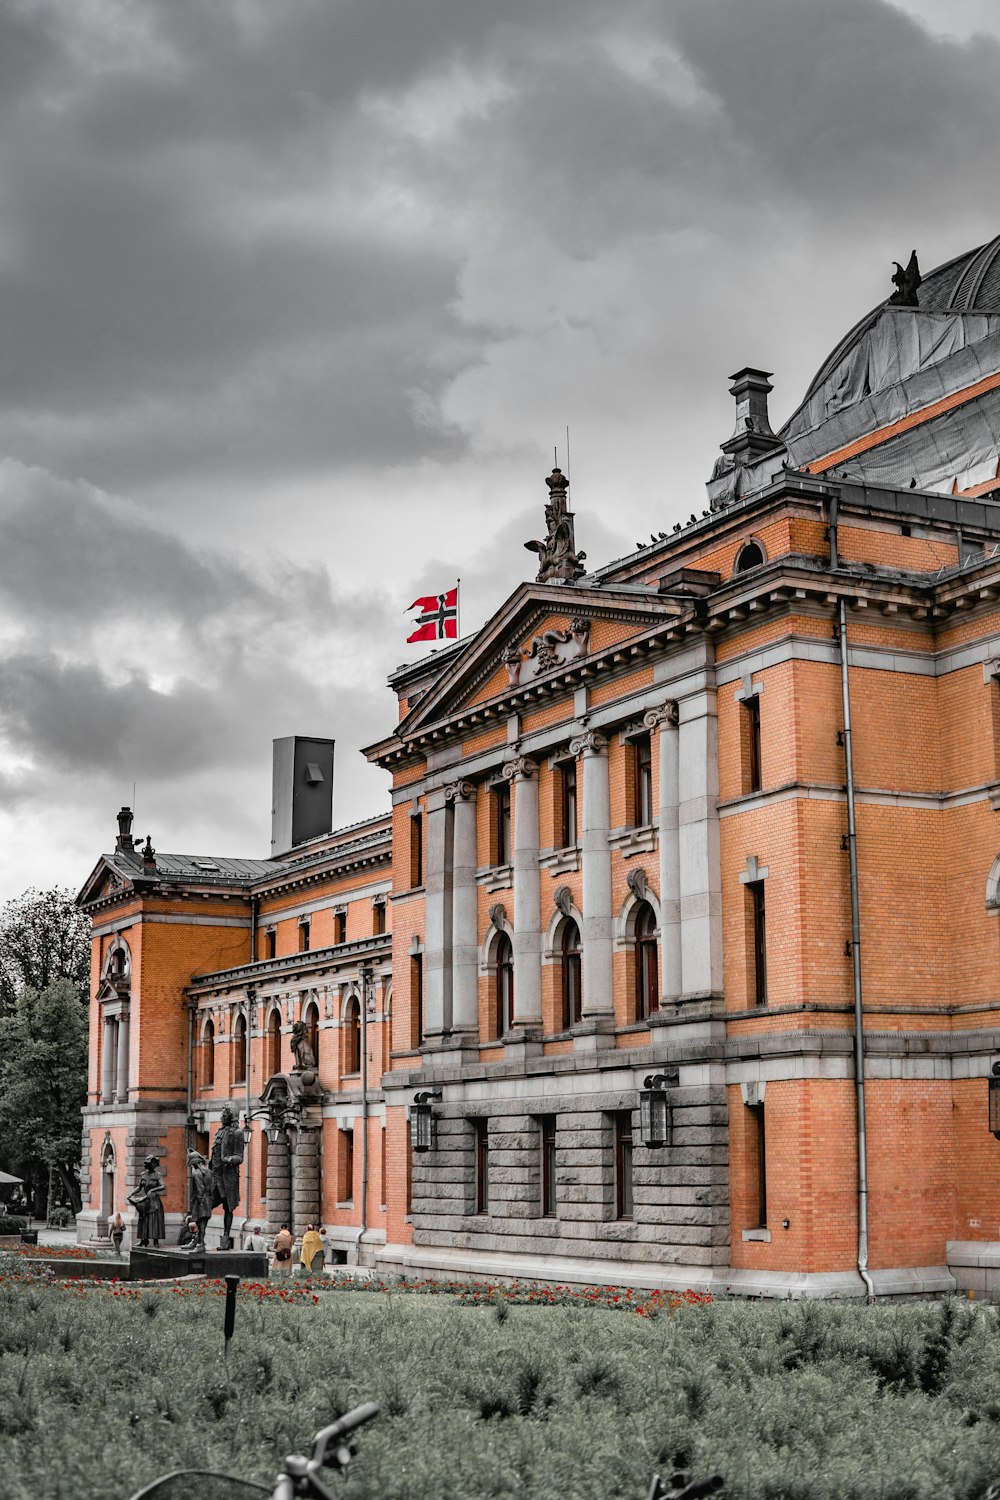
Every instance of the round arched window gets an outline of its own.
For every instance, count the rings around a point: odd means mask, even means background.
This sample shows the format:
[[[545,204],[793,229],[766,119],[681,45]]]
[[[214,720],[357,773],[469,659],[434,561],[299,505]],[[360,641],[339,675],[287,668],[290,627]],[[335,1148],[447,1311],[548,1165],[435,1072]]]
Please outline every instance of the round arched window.
[[[579,928],[574,920],[568,918],[563,925],[560,949],[561,955],[562,1019],[563,1028],[567,1029],[582,1019],[582,954]]]
[[[507,933],[501,933],[498,938],[496,948],[495,1001],[495,1026],[497,1039],[502,1038],[510,1029],[513,1018],[513,995],[514,991],[513,956],[512,944]]]
[[[637,1021],[646,1019],[659,1008],[659,972],[655,914],[648,902],[642,902],[638,909],[635,922],[635,1013]]]
[[[750,541],[741,548],[737,555],[734,566],[734,573],[738,574],[759,566],[763,564],[765,560],[763,549],[757,541]]]

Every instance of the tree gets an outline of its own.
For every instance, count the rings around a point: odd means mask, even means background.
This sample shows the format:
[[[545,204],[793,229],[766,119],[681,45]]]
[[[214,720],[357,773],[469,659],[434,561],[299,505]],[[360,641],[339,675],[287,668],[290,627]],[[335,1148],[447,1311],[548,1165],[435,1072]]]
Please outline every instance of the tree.
[[[12,1013],[24,986],[42,992],[60,978],[72,983],[79,1002],[86,1002],[89,994],[90,957],[90,923],[86,915],[77,907],[71,891],[57,887],[44,892],[33,889],[6,903],[0,912],[0,1016]]]
[[[0,1132],[6,1152],[37,1180],[40,1167],[57,1175],[76,1210],[80,1205],[78,1174],[81,1146],[81,1111],[86,1101],[88,1040],[88,1018],[78,990],[68,978],[58,978],[41,991],[24,986],[9,1013],[0,1019]]]

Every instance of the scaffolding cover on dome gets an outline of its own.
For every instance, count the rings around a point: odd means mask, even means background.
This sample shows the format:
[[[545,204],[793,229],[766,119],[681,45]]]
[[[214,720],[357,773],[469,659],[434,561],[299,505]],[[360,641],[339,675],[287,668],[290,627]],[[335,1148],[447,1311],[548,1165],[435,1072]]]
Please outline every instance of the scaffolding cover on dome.
[[[931,312],[919,309],[884,306],[837,363],[817,377],[806,398],[781,431],[793,463],[801,467],[854,442],[860,436],[889,425],[1000,370],[1000,314]]]

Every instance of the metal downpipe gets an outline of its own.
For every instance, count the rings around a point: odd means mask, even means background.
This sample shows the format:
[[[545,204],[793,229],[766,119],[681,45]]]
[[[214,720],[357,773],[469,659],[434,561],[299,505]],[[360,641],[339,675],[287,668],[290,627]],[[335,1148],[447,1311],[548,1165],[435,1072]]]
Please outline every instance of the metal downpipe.
[[[866,1112],[864,1066],[865,1060],[863,1018],[860,932],[860,914],[851,716],[849,685],[846,604],[842,596],[838,604],[838,636],[840,655],[846,776],[852,936],[851,941],[854,1005],[854,1049],[858,1152],[858,1237],[857,1264],[859,1273],[866,1286],[868,1301],[875,1301],[875,1290],[868,1267],[869,1238]],[[831,554],[836,558],[836,541],[832,539]]]

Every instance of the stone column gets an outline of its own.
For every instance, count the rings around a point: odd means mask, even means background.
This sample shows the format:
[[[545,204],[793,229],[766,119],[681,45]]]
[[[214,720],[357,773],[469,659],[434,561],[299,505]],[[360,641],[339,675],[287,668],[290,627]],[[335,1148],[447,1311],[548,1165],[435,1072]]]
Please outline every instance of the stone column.
[[[296,1236],[303,1234],[308,1224],[319,1224],[321,1216],[320,1173],[321,1133],[322,1119],[314,1120],[303,1119],[297,1131],[295,1149],[294,1196],[292,1229]]]
[[[118,1026],[117,1053],[117,1103],[127,1103],[129,1092],[129,1077],[130,1023],[128,1008],[124,1008],[121,1013]]]
[[[571,753],[583,755],[582,789],[583,793],[582,828],[583,929],[582,935],[583,991],[583,1020],[585,1030],[593,1033],[613,1031],[614,1018],[613,995],[611,859],[608,839],[610,824],[610,795],[607,739],[595,731],[588,731],[571,742]]]
[[[682,998],[705,998],[722,992],[721,864],[718,807],[718,755],[716,693],[713,684],[679,704],[678,831],[679,852]]]
[[[105,1015],[103,1020],[102,1057],[102,1102],[108,1104],[114,1102],[115,1084],[115,1034],[117,1022],[113,1017]]]
[[[478,1032],[478,923],[476,873],[477,863],[476,835],[477,827],[475,787],[471,783],[458,781],[445,788],[445,799],[453,808],[452,866],[451,1023],[450,1030],[475,1042]]]
[[[440,1045],[451,1010],[451,913],[449,854],[451,812],[442,789],[428,795],[426,819],[427,839],[425,870],[424,1037],[431,1045]]]
[[[267,1218],[267,1230],[269,1234],[277,1233],[283,1223],[291,1223],[291,1198],[290,1149],[288,1134],[283,1131],[275,1142],[269,1143],[266,1180]]]
[[[540,919],[539,816],[539,793],[536,762],[520,754],[504,766],[503,774],[514,786],[513,813],[513,968],[514,972],[513,1025],[519,1027],[541,1027],[541,942]]]
[[[660,976],[661,1004],[666,1006],[680,998],[682,983],[680,907],[680,867],[678,809],[679,795],[678,708],[676,702],[670,701],[644,714],[644,723],[649,729],[658,731],[659,749],[659,878],[660,904]]]

